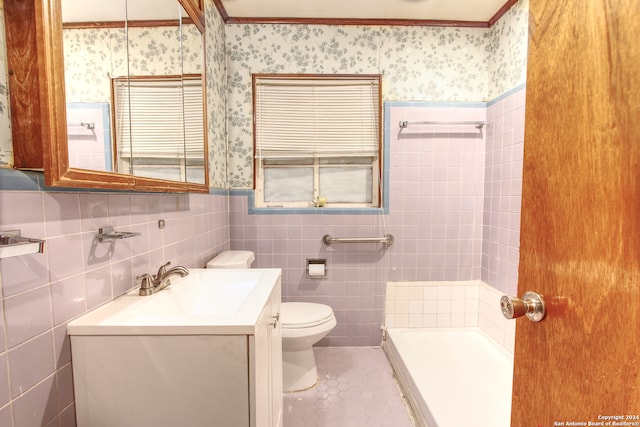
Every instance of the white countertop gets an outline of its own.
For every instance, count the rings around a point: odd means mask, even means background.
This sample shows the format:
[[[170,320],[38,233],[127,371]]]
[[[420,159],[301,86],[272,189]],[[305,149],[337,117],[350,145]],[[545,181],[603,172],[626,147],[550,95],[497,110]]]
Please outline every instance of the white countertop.
[[[249,335],[254,334],[256,323],[275,286],[280,286],[281,269],[189,269],[190,274],[183,278],[175,276],[171,278],[171,286],[149,296],[139,296],[137,289],[119,297],[74,320],[68,324],[68,335]]]

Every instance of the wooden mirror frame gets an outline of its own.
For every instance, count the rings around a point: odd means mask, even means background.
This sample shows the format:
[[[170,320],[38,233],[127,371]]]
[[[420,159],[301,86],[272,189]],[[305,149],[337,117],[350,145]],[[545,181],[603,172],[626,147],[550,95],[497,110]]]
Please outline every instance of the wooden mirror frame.
[[[61,0],[4,0],[7,47],[14,154],[15,168],[44,170],[45,184],[51,187],[86,188],[156,192],[209,192],[208,147],[206,117],[206,95],[203,107],[205,121],[204,156],[205,184],[156,179],[115,173],[73,168],[69,167],[62,30]],[[205,53],[204,17],[195,0],[178,0],[202,33],[203,40],[202,45]],[[207,91],[205,73],[203,69],[203,90]]]

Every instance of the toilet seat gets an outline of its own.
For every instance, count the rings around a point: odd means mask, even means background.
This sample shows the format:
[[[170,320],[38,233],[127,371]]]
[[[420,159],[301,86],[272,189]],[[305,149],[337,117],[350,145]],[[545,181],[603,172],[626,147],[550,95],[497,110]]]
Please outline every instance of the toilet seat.
[[[299,302],[288,302],[281,304],[280,317],[282,328],[289,329],[309,328],[324,324],[330,321],[335,317],[331,307],[323,304]]]

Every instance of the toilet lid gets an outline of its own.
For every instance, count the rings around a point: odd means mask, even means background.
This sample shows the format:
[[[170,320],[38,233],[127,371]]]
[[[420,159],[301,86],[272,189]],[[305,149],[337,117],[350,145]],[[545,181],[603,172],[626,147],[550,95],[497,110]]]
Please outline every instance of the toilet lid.
[[[315,326],[328,322],[333,316],[333,311],[331,307],[327,305],[315,303],[295,302],[281,303],[280,318],[282,327],[287,328],[302,328]]]

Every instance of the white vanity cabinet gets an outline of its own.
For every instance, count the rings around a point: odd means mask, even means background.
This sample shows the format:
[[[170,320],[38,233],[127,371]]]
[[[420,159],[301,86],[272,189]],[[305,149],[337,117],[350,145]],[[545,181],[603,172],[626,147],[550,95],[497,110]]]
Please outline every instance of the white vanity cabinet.
[[[255,313],[232,322],[227,315],[190,313],[187,319],[178,319],[176,312],[155,318],[145,311],[148,305],[165,304],[164,312],[170,311],[166,301],[153,300],[163,292],[171,290],[164,299],[173,299],[187,282],[178,280],[169,288],[149,297],[125,295],[69,324],[77,420],[78,427],[174,427],[178,426],[199,427],[210,426],[233,427],[283,427],[281,332],[278,319],[281,297],[279,270],[264,269],[271,283],[260,290],[251,290],[234,313],[251,309]],[[181,305],[190,300],[198,306],[198,299],[188,300],[183,292]],[[244,279],[239,286],[250,286]],[[158,324],[160,317],[166,325]]]
[[[249,355],[250,359],[249,370],[251,385],[250,389],[251,397],[251,408],[250,425],[257,427],[261,426],[278,427],[283,425],[283,417],[282,352],[281,327],[279,319],[281,296],[281,289],[278,285],[274,290],[269,302],[265,306],[254,335],[249,336]]]

